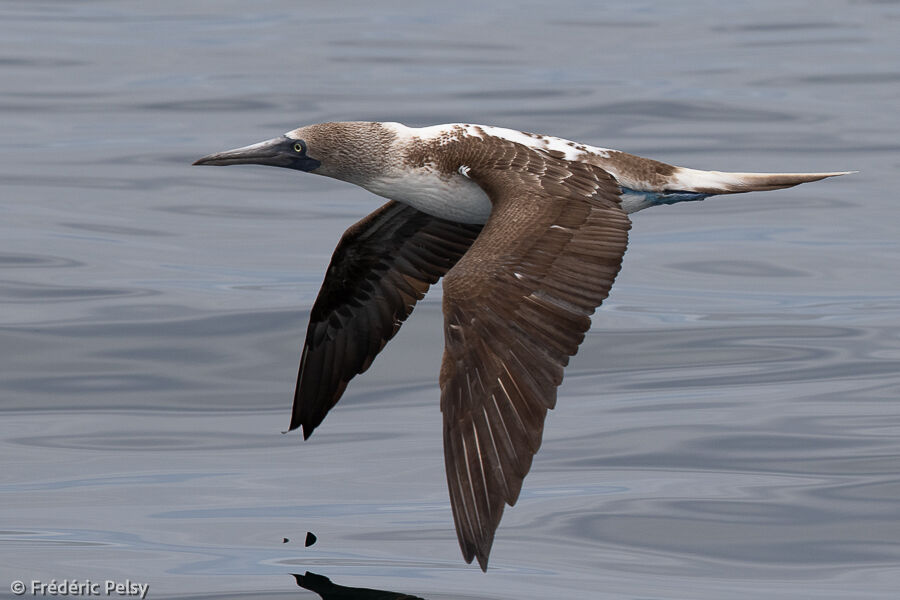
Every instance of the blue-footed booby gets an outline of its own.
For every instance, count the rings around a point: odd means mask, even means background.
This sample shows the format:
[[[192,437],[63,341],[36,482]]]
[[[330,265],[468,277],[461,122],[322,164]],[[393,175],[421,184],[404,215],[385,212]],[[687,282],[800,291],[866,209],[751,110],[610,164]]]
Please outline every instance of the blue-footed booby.
[[[259,164],[293,168],[354,183],[390,201],[346,230],[335,250],[311,314],[301,357],[290,426],[308,438],[341,396],[351,378],[365,371],[431,286],[443,276],[444,350],[440,378],[445,466],[455,526],[465,561],[476,559],[484,571],[505,504],[514,505],[541,440],[546,412],[554,407],[564,368],[590,328],[590,316],[606,297],[620,268],[631,225],[628,215],[651,206],[703,199],[713,195],[780,189],[847,173],[734,173],[691,169],[563,139],[490,126],[451,124],[412,129],[399,123],[337,122],[300,127],[272,140],[200,158],[195,165]]]

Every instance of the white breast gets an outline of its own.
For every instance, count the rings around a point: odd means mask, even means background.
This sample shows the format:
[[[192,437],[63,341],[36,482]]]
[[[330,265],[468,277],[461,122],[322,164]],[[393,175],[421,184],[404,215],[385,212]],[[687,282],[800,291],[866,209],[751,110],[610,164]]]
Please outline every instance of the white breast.
[[[435,171],[428,169],[416,169],[388,175],[367,182],[363,187],[376,194],[412,206],[421,211],[441,218],[464,223],[485,223],[490,215],[492,205],[487,195],[477,184],[460,174],[440,177]]]

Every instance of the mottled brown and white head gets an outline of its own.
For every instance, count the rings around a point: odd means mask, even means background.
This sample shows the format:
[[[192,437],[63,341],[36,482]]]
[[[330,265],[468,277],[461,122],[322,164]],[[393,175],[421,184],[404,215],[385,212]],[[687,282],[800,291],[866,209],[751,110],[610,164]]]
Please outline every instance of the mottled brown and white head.
[[[248,146],[209,155],[196,161],[194,165],[218,165],[255,164],[284,167],[327,176],[363,186],[372,179],[382,175],[388,169],[395,158],[389,150],[397,135],[378,122],[329,122],[297,128],[279,137]]]
[[[466,223],[484,223],[491,211],[491,204],[484,191],[466,176],[462,153],[473,139],[458,124],[415,129],[396,123],[362,122],[329,122],[300,127],[276,138],[248,146],[206,156],[196,161],[194,165],[219,165],[256,164],[283,167],[323,175],[355,184],[381,196],[407,204],[431,215]]]

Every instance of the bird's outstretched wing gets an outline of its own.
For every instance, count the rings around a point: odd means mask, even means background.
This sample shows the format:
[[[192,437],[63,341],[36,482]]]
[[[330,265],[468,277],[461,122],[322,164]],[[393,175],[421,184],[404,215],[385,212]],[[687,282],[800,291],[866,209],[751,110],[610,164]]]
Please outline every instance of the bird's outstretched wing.
[[[307,439],[341,397],[350,379],[367,369],[376,355],[397,332],[401,325],[430,286],[446,273],[468,249],[483,226],[457,223],[434,217],[408,206],[391,201],[349,228],[344,234],[334,252],[322,286],[312,309],[300,363],[289,430],[302,426],[303,437]]]
[[[591,165],[566,162],[512,143],[497,149],[479,166],[470,165],[467,175],[485,190],[493,203],[492,214],[474,244],[444,279],[445,350],[440,377],[445,460],[452,509],[462,553],[469,563],[475,557],[484,570],[505,503],[513,506],[541,441],[546,410],[553,408],[568,358],[575,354],[590,324],[590,316],[608,294],[625,252],[630,221],[619,205],[619,187],[607,172]]]

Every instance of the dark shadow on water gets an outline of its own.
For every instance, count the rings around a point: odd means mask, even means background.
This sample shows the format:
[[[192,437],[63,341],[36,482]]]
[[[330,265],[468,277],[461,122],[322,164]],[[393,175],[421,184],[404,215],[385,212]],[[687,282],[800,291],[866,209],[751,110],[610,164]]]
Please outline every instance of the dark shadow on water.
[[[307,571],[304,575],[293,574],[298,586],[316,593],[324,600],[426,600],[421,597],[403,593],[364,588],[342,586],[334,583],[327,577]]]

